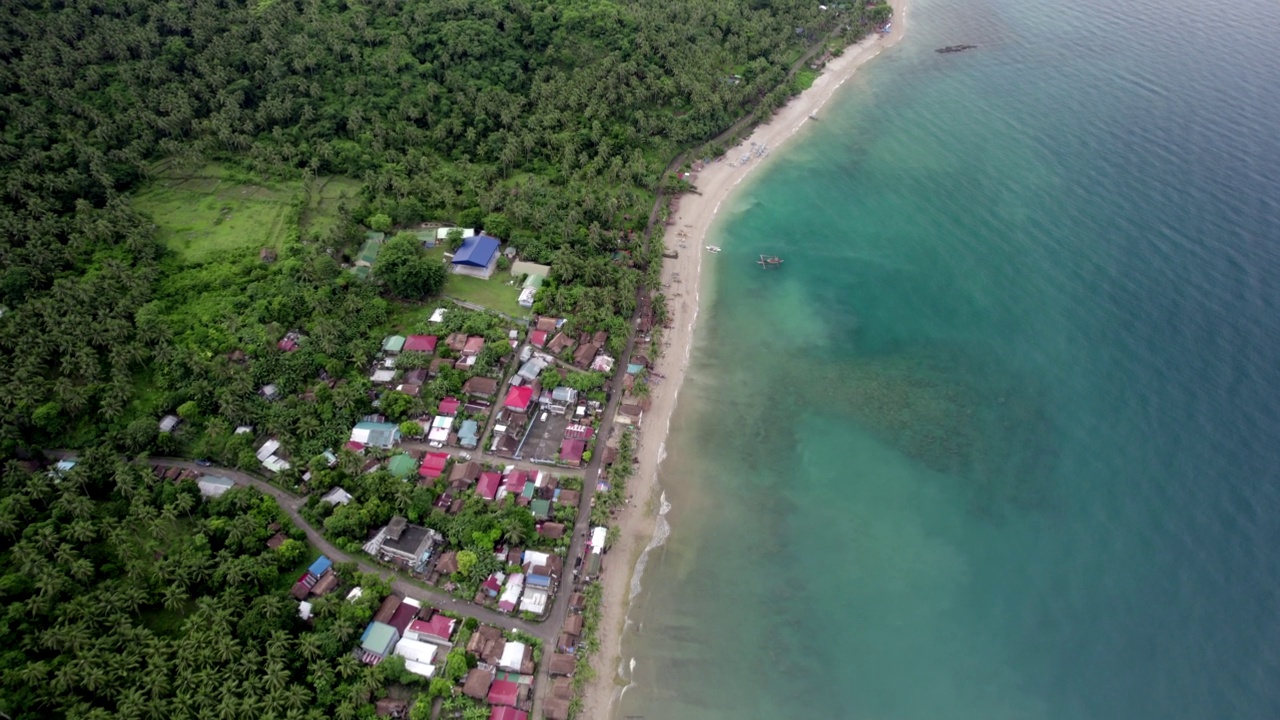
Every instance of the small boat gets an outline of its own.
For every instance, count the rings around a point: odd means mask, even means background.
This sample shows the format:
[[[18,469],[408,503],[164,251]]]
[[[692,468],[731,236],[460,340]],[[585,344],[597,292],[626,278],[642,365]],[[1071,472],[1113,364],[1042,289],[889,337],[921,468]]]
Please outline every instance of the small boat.
[[[780,267],[783,262],[781,258],[775,255],[767,255],[761,254],[757,262],[761,267],[767,269]]]
[[[712,253],[717,253],[721,252],[721,248],[718,246],[708,245],[705,246],[706,250]]]

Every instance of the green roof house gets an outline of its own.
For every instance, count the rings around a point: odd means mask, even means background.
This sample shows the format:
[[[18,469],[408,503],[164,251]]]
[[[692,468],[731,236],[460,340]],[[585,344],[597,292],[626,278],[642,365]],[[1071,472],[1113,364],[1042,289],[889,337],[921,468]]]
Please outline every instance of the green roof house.
[[[395,477],[402,478],[406,477],[414,473],[418,469],[418,464],[411,455],[402,453],[391,458],[388,463],[388,469]]]
[[[384,351],[392,353],[398,353],[402,351],[406,340],[405,336],[395,335],[385,337],[382,347]]]
[[[550,513],[550,501],[543,499],[535,499],[530,504],[530,509],[531,511],[537,519],[545,519],[549,517]]]
[[[395,627],[384,623],[375,621],[369,624],[361,639],[361,649],[365,654],[365,662],[376,662],[390,655],[399,639],[399,634]]]

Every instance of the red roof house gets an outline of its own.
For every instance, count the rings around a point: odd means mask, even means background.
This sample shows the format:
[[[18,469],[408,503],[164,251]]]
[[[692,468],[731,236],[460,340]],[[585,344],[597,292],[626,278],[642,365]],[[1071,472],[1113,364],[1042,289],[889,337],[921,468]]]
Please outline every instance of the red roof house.
[[[562,442],[560,449],[560,460],[565,463],[572,465],[579,465],[582,461],[583,454],[587,444],[581,440],[565,438]]]
[[[529,336],[529,341],[533,346],[541,348],[545,347],[548,337],[548,332],[541,330],[533,330]]]
[[[437,336],[431,335],[409,335],[406,340],[402,350],[430,353],[434,353],[438,340]]]
[[[516,704],[519,690],[519,685],[509,680],[496,680],[490,687],[487,701],[491,705],[499,706],[497,705],[513,706]]]
[[[530,403],[533,397],[533,388],[530,386],[513,386],[509,391],[504,402],[505,407],[516,412],[524,413],[528,411]]]
[[[436,452],[429,452],[425,454],[419,470],[419,475],[425,478],[434,479],[440,477],[450,456],[446,453]]]
[[[455,416],[457,413],[461,404],[459,400],[453,397],[447,397],[440,401],[438,408],[438,414],[446,416]]]
[[[472,336],[467,339],[461,352],[463,356],[477,355],[483,350],[485,343],[484,337],[480,336]]]
[[[354,441],[349,441],[343,446],[352,452],[359,453],[363,451],[365,447],[362,443]]]
[[[481,474],[476,490],[477,494],[488,500],[492,500],[496,498],[497,491],[501,482],[501,473],[494,471],[489,471]]]
[[[419,634],[439,639],[446,642],[451,639],[457,620],[436,612],[429,621],[417,620],[411,624],[410,629]]]
[[[513,707],[505,706],[498,706],[491,709],[489,720],[527,720],[528,714],[523,711],[517,710]]]
[[[527,471],[517,470],[508,474],[502,486],[510,493],[517,494],[523,492],[529,474]]]

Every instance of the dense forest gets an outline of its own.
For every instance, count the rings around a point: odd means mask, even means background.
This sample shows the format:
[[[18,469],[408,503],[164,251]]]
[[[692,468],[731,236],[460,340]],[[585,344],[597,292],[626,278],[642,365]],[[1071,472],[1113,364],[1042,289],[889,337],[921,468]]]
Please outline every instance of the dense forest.
[[[389,588],[381,580],[339,567],[344,584],[366,588],[362,598],[349,603],[340,592],[316,599],[313,625],[304,624],[286,591],[314,556],[274,500],[251,489],[235,489],[215,500],[202,502],[194,481],[176,483],[160,479],[145,465],[124,463],[105,453],[88,453],[66,474],[31,473],[11,462],[0,480],[0,540],[8,549],[0,558],[0,703],[13,718],[353,718],[371,711],[370,694],[394,679],[395,668],[363,666],[349,650]],[[280,527],[294,537],[270,551],[265,542]]]
[[[5,3],[0,15],[0,360],[0,449],[106,440],[123,447],[129,423],[192,401],[207,415],[250,405],[259,362],[312,364],[344,375],[365,361],[370,347],[364,333],[390,320],[396,308],[378,297],[387,287],[358,281],[339,270],[343,252],[367,217],[386,214],[397,226],[435,218],[503,231],[524,257],[554,264],[536,310],[578,318],[579,329],[593,330],[631,314],[645,258],[620,264],[610,258],[644,227],[661,169],[682,148],[711,137],[753,105],[779,101],[791,91],[782,81],[791,62],[834,30],[858,33],[863,8],[823,11],[810,0],[666,0],[541,2],[460,0],[360,3],[331,0],[194,0],[185,3],[70,1]],[[363,182],[363,190],[333,227],[309,232],[298,222],[280,262],[269,268],[244,255],[185,265],[157,240],[155,228],[129,201],[159,159],[194,165],[213,158],[262,177],[347,176]],[[312,357],[270,360],[272,343],[290,329],[304,330],[320,346]],[[255,360],[252,369],[230,367],[222,356],[239,350]]]

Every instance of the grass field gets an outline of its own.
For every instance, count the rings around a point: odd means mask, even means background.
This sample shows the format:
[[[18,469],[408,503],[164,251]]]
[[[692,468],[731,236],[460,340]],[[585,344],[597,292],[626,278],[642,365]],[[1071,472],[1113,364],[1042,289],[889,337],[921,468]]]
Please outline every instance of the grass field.
[[[520,290],[519,284],[506,284],[515,280],[508,272],[499,270],[488,280],[463,275],[449,274],[444,290],[444,294],[461,300],[480,305],[486,308],[512,316],[522,318],[530,316],[530,309],[519,306],[518,301]]]
[[[159,227],[161,240],[188,262],[199,263],[222,251],[254,253],[265,247],[280,249],[282,242],[294,229],[325,231],[336,222],[341,201],[357,198],[361,182],[345,177],[322,177],[305,184],[297,179],[275,181],[251,176],[234,168],[214,163],[196,168],[183,168],[162,160],[150,169],[156,179],[134,197],[134,207],[151,218]],[[300,200],[302,205],[300,218],[294,207]]]
[[[134,198],[134,207],[152,218],[159,227],[160,239],[189,262],[203,262],[216,253],[227,251],[255,252],[264,247],[279,248],[291,227],[293,213],[292,204],[302,188],[300,182],[271,183],[264,180],[250,183],[250,178],[218,164],[211,164],[198,168],[179,168],[162,164],[153,169],[154,181]]]

